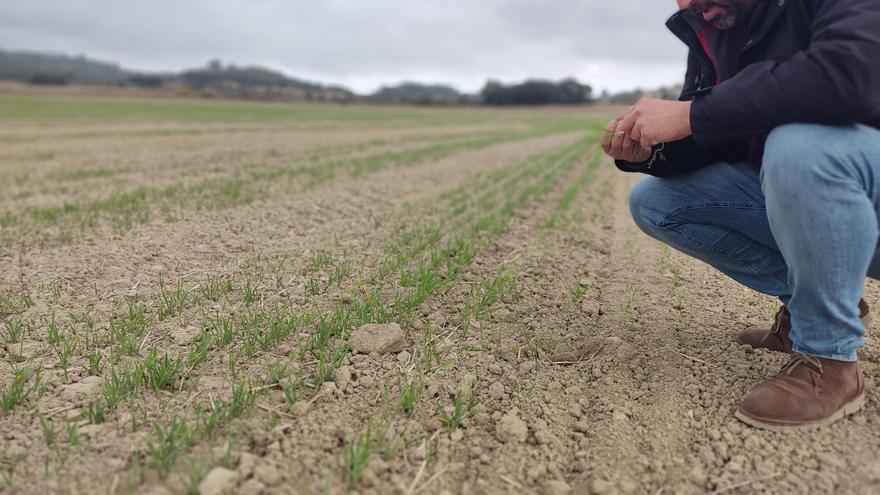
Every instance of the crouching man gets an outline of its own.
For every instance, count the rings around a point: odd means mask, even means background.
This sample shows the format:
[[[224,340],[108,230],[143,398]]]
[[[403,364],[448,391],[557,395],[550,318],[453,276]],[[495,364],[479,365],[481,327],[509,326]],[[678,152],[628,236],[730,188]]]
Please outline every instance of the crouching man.
[[[829,424],[858,410],[866,398],[856,350],[862,347],[868,308],[861,298],[866,277],[880,278],[878,227],[880,207],[880,0],[678,0],[680,9],[666,25],[691,48],[681,102],[644,100],[610,123],[602,145],[621,170],[649,174],[630,193],[630,208],[636,224],[647,234],[705,262],[753,290],[780,298],[783,305],[770,329],[746,329],[736,337],[740,343],[790,354],[790,359],[781,372],[745,396],[735,416],[749,425],[776,430],[814,427]]]

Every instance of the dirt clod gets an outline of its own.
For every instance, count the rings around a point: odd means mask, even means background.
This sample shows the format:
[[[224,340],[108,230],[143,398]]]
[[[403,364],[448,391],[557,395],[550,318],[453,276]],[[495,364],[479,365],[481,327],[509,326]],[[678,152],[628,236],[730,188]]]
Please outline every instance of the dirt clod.
[[[254,470],[254,477],[263,483],[268,486],[275,486],[281,483],[283,479],[282,475],[274,465],[263,463],[257,465]]]
[[[345,391],[348,386],[351,382],[353,377],[353,371],[351,367],[347,366],[342,366],[336,370],[334,374],[334,378],[336,385],[339,390]]]
[[[220,467],[216,467],[208,473],[199,485],[199,495],[223,495],[232,493],[235,487],[239,475],[234,471]]]
[[[504,443],[522,443],[526,441],[528,433],[528,426],[519,416],[515,410],[511,410],[500,419],[496,425],[496,436],[498,440]]]
[[[406,336],[398,323],[391,323],[389,324],[371,324],[363,325],[354,332],[349,339],[348,344],[353,352],[364,354],[379,353],[377,354],[398,353],[403,351],[406,345]]]
[[[76,400],[95,394],[99,390],[101,383],[101,377],[95,376],[89,376],[84,378],[80,381],[72,384],[67,385],[63,388],[62,395],[65,399]]]
[[[573,493],[572,489],[565,481],[559,480],[552,480],[544,483],[544,493],[547,495],[569,495]]]

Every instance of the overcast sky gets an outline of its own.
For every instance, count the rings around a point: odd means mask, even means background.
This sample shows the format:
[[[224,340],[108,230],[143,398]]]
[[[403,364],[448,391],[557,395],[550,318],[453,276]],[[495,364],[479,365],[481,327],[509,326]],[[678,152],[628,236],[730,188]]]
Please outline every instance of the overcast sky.
[[[0,0],[0,48],[40,50],[86,55],[136,69],[177,70],[201,66],[214,57],[236,65],[257,64],[281,70],[296,77],[347,86],[363,93],[382,85],[408,80],[449,83],[467,92],[479,89],[488,77],[510,82],[532,77],[557,79],[572,76],[599,89],[619,90],[676,83],[683,78],[685,49],[663,26],[676,4],[671,0],[194,0]]]

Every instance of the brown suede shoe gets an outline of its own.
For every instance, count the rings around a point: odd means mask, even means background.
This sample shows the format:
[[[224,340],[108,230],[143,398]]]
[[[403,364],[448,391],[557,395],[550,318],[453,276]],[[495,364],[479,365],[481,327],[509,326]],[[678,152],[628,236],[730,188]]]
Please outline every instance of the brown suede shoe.
[[[791,323],[790,314],[784,305],[776,314],[775,321],[770,330],[758,328],[749,328],[739,333],[736,339],[739,344],[748,345],[753,348],[757,349],[761,348],[779,352],[792,353],[792,343],[789,337],[789,333],[791,329]],[[859,304],[860,316],[866,329],[870,326],[872,315],[866,302],[862,299]]]
[[[758,428],[777,431],[787,431],[814,428],[830,424],[858,411],[865,403],[864,384],[858,362],[845,362],[803,355],[795,353],[777,375],[745,396],[735,416],[744,423]]]

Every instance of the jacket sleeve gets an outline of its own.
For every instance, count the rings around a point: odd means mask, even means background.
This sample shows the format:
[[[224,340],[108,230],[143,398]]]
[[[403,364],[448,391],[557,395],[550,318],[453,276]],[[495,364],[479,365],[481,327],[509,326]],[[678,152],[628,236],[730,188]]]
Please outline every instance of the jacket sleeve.
[[[880,107],[880,3],[876,0],[819,0],[811,28],[812,34],[809,47],[785,61],[768,61],[749,65],[734,77],[720,84],[708,94],[695,100],[691,112],[691,123],[694,139],[704,147],[710,147],[765,133],[780,125],[797,122],[833,125],[849,124],[863,121]]]
[[[619,160],[615,161],[617,168],[625,172],[633,172],[642,173],[659,177],[666,177],[683,174],[718,161],[718,157],[710,150],[704,149],[691,137],[683,140],[664,144],[654,147],[654,155],[650,161],[642,163],[635,163]]]

